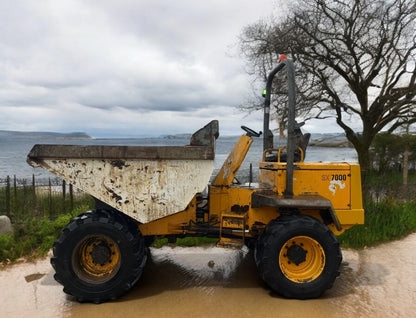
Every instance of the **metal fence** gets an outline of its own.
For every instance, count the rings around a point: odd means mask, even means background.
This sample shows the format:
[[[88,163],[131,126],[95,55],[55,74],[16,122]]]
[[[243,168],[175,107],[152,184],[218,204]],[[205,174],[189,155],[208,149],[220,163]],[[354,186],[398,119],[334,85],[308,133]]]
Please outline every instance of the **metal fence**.
[[[76,201],[88,196],[82,192],[75,190],[71,184],[67,184],[64,180],[57,178],[42,178],[36,179],[34,174],[31,179],[24,179],[7,176],[4,178],[0,178],[0,215],[7,215],[13,222],[21,222],[34,217],[45,217],[53,219],[62,214],[68,213],[74,209],[74,205]]]

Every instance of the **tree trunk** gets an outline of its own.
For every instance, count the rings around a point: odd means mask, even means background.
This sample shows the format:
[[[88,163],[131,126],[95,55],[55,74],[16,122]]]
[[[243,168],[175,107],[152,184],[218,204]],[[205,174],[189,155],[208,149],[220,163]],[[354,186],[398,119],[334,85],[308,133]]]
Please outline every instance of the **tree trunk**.
[[[406,146],[403,157],[403,185],[405,186],[407,185],[408,177],[408,166],[409,152],[409,147],[407,144]]]
[[[362,174],[365,175],[369,170],[370,172],[371,166],[370,153],[369,148],[367,149],[358,149],[356,148],[358,159],[361,169]]]
[[[358,161],[361,169],[362,175],[365,175],[367,171],[371,171],[371,164],[372,164],[370,156],[370,148],[371,142],[363,142],[371,138],[366,138],[364,139],[361,135],[361,138],[358,138],[356,134],[351,131],[346,131],[346,136],[348,140],[352,143],[357,153],[358,157]]]

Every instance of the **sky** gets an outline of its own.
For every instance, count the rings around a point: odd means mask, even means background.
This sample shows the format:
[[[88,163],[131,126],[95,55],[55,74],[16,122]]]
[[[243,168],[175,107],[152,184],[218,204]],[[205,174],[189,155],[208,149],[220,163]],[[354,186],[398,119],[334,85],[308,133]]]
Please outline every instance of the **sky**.
[[[0,1],[0,130],[74,132],[85,132],[94,137],[125,137],[188,133],[195,131],[213,119],[218,119],[220,123],[220,135],[236,135],[241,133],[240,125],[245,125],[256,130],[262,130],[263,121],[262,112],[247,114],[238,109],[250,95],[252,78],[247,75],[244,62],[239,53],[238,38],[244,27],[261,19],[280,16],[279,0],[212,0],[208,1],[176,0],[117,0],[84,1],[78,0]],[[320,122],[309,122],[302,128],[309,132],[340,132],[336,124],[327,121],[325,125]]]

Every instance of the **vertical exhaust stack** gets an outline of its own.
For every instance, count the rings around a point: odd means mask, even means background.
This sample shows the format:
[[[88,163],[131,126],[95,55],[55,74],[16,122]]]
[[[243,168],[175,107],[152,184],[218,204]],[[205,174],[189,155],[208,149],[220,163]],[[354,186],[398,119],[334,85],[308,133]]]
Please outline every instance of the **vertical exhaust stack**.
[[[288,59],[285,55],[281,55],[278,66],[270,72],[267,79],[265,96],[264,113],[264,122],[263,129],[264,133],[263,142],[263,151],[273,148],[273,135],[269,128],[270,116],[271,90],[273,79],[278,72],[286,66],[288,77],[288,126],[287,149],[287,160],[286,183],[286,189],[283,195],[287,198],[293,198],[293,178],[295,142],[295,83],[294,66],[292,61]]]

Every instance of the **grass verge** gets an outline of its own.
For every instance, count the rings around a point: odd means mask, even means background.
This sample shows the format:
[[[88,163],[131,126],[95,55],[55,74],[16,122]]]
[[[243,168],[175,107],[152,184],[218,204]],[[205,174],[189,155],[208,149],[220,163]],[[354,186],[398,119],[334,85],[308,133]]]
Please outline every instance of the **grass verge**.
[[[69,214],[62,215],[54,220],[50,220],[44,217],[42,218],[32,218],[23,224],[15,225],[13,233],[8,235],[0,234],[0,263],[11,263],[23,257],[29,260],[44,256],[48,253],[62,228],[66,226],[73,216],[81,213],[89,209],[88,206],[81,206]]]
[[[416,231],[416,203],[411,201],[403,202],[392,199],[385,199],[379,202],[368,201],[364,204],[365,214],[365,224],[355,226],[338,237],[342,247],[355,248],[363,248],[394,240],[399,239],[411,233]]]

